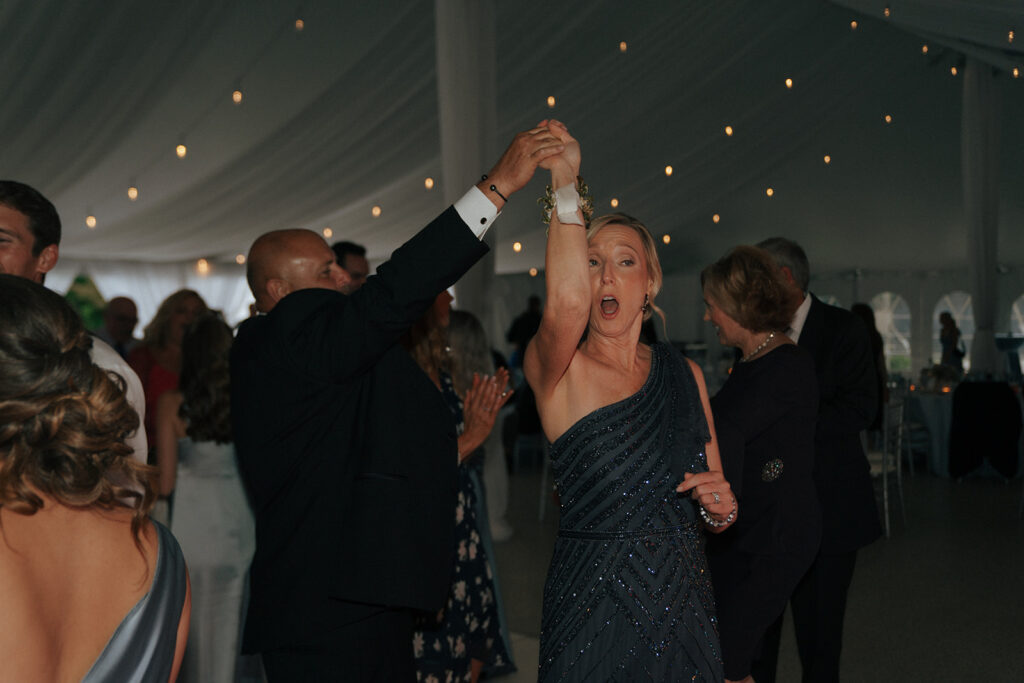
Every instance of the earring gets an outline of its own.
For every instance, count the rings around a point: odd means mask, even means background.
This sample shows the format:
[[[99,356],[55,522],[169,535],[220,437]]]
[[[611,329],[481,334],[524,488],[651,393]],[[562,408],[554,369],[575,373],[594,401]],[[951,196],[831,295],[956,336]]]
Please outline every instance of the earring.
[[[640,310],[645,314],[648,312],[650,308],[649,296],[646,292],[644,302]]]

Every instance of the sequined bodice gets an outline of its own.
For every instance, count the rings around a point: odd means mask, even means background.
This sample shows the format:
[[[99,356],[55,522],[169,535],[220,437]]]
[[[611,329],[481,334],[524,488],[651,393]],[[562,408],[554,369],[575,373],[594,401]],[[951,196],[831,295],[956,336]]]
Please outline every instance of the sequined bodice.
[[[562,506],[560,533],[599,532],[611,533],[652,532],[694,522],[696,509],[688,497],[677,494],[675,488],[683,479],[684,472],[699,472],[707,469],[703,448],[708,439],[708,432],[695,382],[682,357],[661,344],[652,346],[651,368],[647,380],[637,393],[619,402],[600,408],[581,419],[552,444],[550,455]]]

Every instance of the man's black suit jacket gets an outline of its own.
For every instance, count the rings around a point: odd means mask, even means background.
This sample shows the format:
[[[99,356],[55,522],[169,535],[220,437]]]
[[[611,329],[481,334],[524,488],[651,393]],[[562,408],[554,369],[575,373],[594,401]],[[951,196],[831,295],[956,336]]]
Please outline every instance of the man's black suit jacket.
[[[815,361],[820,400],[815,441],[815,476],[823,518],[821,552],[832,554],[853,551],[877,539],[881,530],[869,467],[860,438],[860,432],[869,426],[877,410],[876,378],[869,337],[863,323],[847,310],[825,304],[811,294],[812,302],[797,344],[808,350]]]
[[[444,605],[451,578],[457,481],[457,445],[453,418],[438,390],[397,342],[404,331],[425,312],[439,292],[451,285],[488,250],[451,207],[403,246],[351,297],[326,289],[300,290],[285,297],[266,315],[247,320],[240,328],[231,355],[233,424],[239,465],[255,511],[257,545],[251,571],[251,594],[243,647],[246,653],[288,647],[355,619],[371,605],[436,610]]]

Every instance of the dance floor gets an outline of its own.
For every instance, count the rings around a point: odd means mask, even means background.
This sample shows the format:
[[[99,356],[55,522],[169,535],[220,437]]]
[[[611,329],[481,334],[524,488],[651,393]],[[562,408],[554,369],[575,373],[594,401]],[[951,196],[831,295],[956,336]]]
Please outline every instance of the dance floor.
[[[1008,483],[995,478],[969,477],[961,482],[921,474],[905,479],[906,523],[894,511],[892,538],[879,540],[861,552],[849,599],[841,674],[845,681],[1024,680],[1024,522],[1018,518],[1022,490],[1020,478]],[[557,512],[549,504],[545,521],[538,521],[539,470],[534,464],[511,476],[509,521],[515,530],[511,539],[496,545],[497,567],[519,672],[501,680],[512,682],[536,680],[537,645],[543,584],[557,528]],[[779,682],[800,681],[800,669],[788,616],[780,655]]]

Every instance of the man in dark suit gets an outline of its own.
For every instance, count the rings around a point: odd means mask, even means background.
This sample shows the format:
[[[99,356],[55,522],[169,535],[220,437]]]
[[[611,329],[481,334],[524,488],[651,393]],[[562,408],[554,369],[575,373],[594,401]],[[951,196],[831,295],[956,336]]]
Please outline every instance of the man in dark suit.
[[[274,231],[258,238],[250,250],[247,276],[261,314],[241,325],[231,356],[233,422],[240,468],[255,510],[257,546],[251,570],[251,596],[242,650],[262,653],[269,680],[413,680],[412,641],[413,610],[438,611],[447,597],[452,570],[458,457],[454,421],[440,393],[398,343],[399,336],[488,249],[479,239],[511,193],[523,188],[539,163],[563,148],[543,124],[517,136],[486,178],[399,249],[359,290],[348,296],[340,292],[348,280],[327,244],[314,232],[303,230]]]
[[[869,426],[877,410],[876,372],[867,331],[858,317],[843,309],[825,304],[808,291],[809,263],[801,246],[785,238],[771,238],[758,244],[773,255],[796,301],[800,302],[787,335],[810,352],[815,360],[820,399],[815,441],[815,476],[822,513],[822,541],[818,556],[790,599],[804,682],[838,681],[844,613],[858,549],[876,540],[882,533],[868,464],[859,433]],[[754,663],[752,674],[758,683],[774,682],[783,617],[766,632],[761,658]]]

